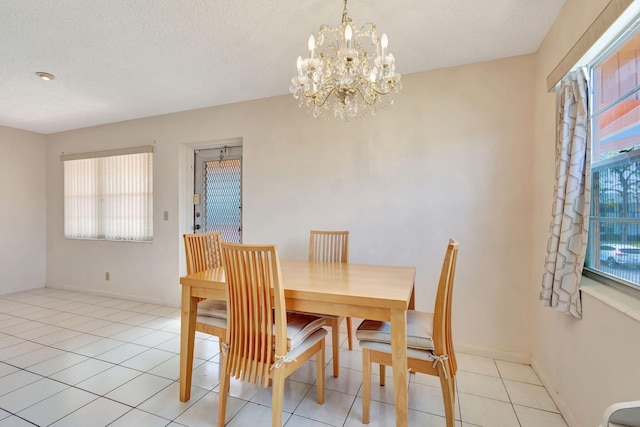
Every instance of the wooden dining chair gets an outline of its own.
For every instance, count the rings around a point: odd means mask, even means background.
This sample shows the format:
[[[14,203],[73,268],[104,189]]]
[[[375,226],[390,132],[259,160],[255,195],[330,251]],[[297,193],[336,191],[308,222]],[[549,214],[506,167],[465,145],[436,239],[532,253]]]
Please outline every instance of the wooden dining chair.
[[[187,274],[192,274],[209,269],[222,267],[221,233],[217,232],[209,232],[211,233],[189,234],[184,234],[184,239],[186,259]],[[227,307],[225,301],[214,300],[201,298],[198,303],[196,326],[197,331],[218,337],[221,346],[226,335],[227,319]]]
[[[308,261],[320,262],[348,263],[349,231],[326,231],[310,230]],[[331,316],[325,316],[327,325],[331,327],[332,331],[333,375],[336,379],[339,375],[339,352],[340,324],[346,319],[348,346],[349,350],[353,350],[353,344],[352,319],[349,317]]]
[[[228,327],[223,349],[218,412],[218,425],[223,426],[225,422],[230,375],[242,381],[265,387],[273,383],[272,404],[272,427],[281,427],[285,379],[306,361],[315,356],[317,403],[324,404],[324,385],[325,337],[327,332],[323,327],[325,323],[324,318],[300,313],[287,313],[279,260],[276,245],[247,245],[222,243],[223,259],[227,284],[228,306]]]
[[[443,396],[447,427],[454,427],[455,376],[457,371],[457,365],[453,346],[451,329],[452,293],[459,243],[450,239],[447,247],[437,291],[434,313],[428,313],[411,310],[407,311],[407,359],[409,370],[439,377]],[[380,384],[384,386],[386,365],[392,366],[391,345],[391,328],[389,322],[365,320],[356,331],[356,336],[363,351],[363,408],[362,423],[369,424],[371,387],[371,363],[380,363]]]

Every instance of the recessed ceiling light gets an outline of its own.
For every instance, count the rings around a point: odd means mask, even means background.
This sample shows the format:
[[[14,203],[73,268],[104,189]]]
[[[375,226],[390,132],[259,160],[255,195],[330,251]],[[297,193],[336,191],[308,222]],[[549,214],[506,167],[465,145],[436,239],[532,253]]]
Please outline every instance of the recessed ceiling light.
[[[49,73],[45,72],[36,72],[35,74],[40,78],[47,81],[54,80],[55,78],[55,76]]]

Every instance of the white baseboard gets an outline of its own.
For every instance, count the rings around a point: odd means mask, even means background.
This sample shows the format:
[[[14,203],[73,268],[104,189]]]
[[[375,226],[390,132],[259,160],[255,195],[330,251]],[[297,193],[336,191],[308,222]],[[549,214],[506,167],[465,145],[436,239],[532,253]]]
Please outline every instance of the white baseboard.
[[[464,353],[476,356],[491,358],[506,361],[517,363],[530,364],[531,362],[531,356],[527,354],[511,352],[508,352],[492,349],[455,343],[455,349],[456,353]]]
[[[109,291],[90,289],[82,288],[78,288],[70,286],[57,286],[47,285],[46,288],[71,291],[92,295],[109,297],[123,299],[140,302],[160,305],[177,308],[181,306],[174,301],[169,301],[158,298],[154,298],[151,296],[140,297],[138,296]]]
[[[550,396],[559,410],[568,426],[569,427],[580,427],[571,410],[557,392],[554,385],[535,360],[531,360],[531,366],[538,376],[547,390]]]

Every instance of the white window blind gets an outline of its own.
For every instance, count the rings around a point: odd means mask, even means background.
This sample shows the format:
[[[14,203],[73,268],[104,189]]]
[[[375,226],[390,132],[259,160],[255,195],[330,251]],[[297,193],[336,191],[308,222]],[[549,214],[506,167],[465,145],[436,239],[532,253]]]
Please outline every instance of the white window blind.
[[[96,239],[128,241],[153,241],[153,147],[136,147],[127,149],[60,156],[64,163],[64,221],[65,237],[77,239]]]

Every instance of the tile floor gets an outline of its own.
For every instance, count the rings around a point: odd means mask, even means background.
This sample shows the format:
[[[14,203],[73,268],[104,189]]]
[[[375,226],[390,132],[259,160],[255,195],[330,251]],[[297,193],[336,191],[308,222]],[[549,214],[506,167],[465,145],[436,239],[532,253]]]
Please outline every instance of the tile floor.
[[[59,290],[39,289],[0,296],[0,426],[211,426],[217,423],[219,347],[216,339],[199,333],[196,339],[192,394],[189,402],[180,403],[178,397],[179,347],[179,310],[175,308]],[[566,425],[549,395],[530,366],[462,354],[458,354],[459,368],[457,379],[456,426],[519,427],[553,427]],[[361,352],[346,349],[346,335],[342,335],[340,378],[331,377],[331,347],[327,346],[326,399],[322,406],[315,403],[314,366],[313,361],[301,368],[287,380],[283,421],[285,427],[361,426]],[[231,381],[227,426],[270,426],[270,390]],[[419,374],[409,376],[409,420],[411,426],[445,426],[444,412],[438,379]],[[393,387],[391,378],[382,388],[374,376],[371,409],[371,426],[394,426]]]

